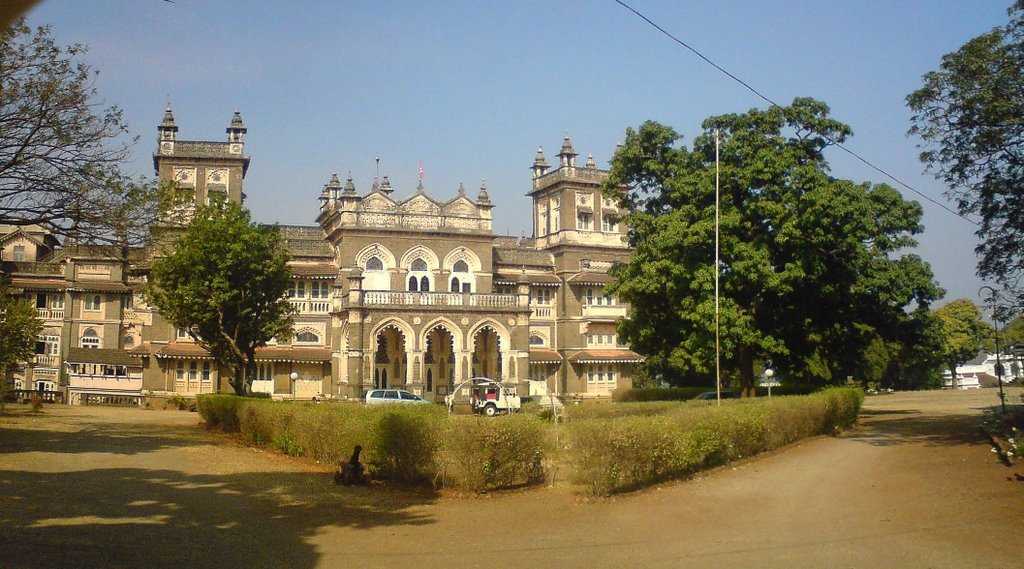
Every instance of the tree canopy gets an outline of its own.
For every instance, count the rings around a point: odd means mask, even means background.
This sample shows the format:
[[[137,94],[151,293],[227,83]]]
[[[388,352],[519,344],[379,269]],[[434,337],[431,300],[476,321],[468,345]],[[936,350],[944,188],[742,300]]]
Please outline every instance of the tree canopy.
[[[982,318],[981,310],[969,299],[957,299],[935,310],[935,315],[942,322],[943,335],[942,354],[945,363],[956,382],[956,367],[975,357],[985,345],[987,339],[991,336],[992,328]]]
[[[1016,0],[1009,10],[1009,22],[970,40],[959,49],[944,56],[938,69],[924,75],[922,87],[906,97],[912,113],[910,133],[919,136],[923,143],[920,158],[926,167],[949,186],[948,194],[956,203],[962,214],[980,218],[978,275],[1007,287],[1016,298],[1017,309],[1024,307],[1024,134],[1024,0]]]
[[[60,235],[73,237],[80,242],[94,241],[123,244],[144,242],[149,225],[156,217],[157,188],[154,184],[122,174],[120,166],[129,155],[131,142],[121,111],[116,107],[102,107],[94,83],[96,72],[81,60],[87,49],[79,43],[64,47],[55,43],[50,27],[40,27],[33,32],[22,19],[0,30],[0,224],[42,226]]]
[[[181,329],[185,330],[221,364],[235,370],[230,384],[238,394],[247,394],[255,374],[255,350],[273,339],[288,340],[292,333],[292,309],[285,296],[292,279],[287,264],[288,256],[278,232],[272,228],[261,227],[251,222],[248,211],[235,203],[221,202],[216,205],[200,207],[185,231],[173,244],[167,254],[154,262],[146,294],[164,317]]]
[[[721,132],[721,329],[723,370],[738,378],[745,390],[753,385],[755,361],[772,359],[784,377],[819,383],[843,380],[865,365],[865,354],[873,341],[908,340],[908,309],[926,307],[941,294],[927,263],[904,251],[916,244],[912,236],[922,231],[920,205],[907,201],[892,187],[832,178],[823,151],[851,134],[850,127],[830,117],[827,104],[800,97],[789,106],[707,118],[691,147],[685,147],[674,129],[651,121],[627,130],[624,143],[615,154],[605,192],[618,197],[628,212],[629,240],[636,251],[629,262],[615,268],[612,292],[632,305],[633,317],[620,323],[620,335],[670,377],[714,369],[714,303],[715,129]]]
[[[42,330],[42,323],[39,319],[34,305],[11,294],[8,288],[0,282],[0,413],[3,409],[4,395],[7,386],[9,373],[15,365],[30,361],[34,354],[35,345]]]

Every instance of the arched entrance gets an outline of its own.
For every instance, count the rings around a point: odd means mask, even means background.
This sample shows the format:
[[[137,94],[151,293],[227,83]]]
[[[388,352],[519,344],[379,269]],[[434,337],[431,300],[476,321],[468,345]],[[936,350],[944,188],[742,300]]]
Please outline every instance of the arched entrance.
[[[378,332],[376,337],[377,347],[374,357],[374,388],[401,387],[405,385],[406,372],[408,365],[405,343],[406,339],[402,331],[395,326],[386,326]]]
[[[477,377],[485,377],[500,381],[503,376],[502,361],[502,349],[500,337],[496,331],[489,326],[482,326],[474,335],[474,345],[472,357],[472,376]]]
[[[447,395],[454,385],[455,377],[455,354],[454,337],[448,329],[442,326],[437,326],[428,332],[426,336],[426,348],[424,356],[425,380],[425,391],[429,394],[433,393],[439,396]]]

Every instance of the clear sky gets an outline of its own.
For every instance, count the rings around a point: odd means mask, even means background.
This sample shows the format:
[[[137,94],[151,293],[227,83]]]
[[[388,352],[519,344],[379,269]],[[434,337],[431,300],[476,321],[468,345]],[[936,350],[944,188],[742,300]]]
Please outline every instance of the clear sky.
[[[87,59],[101,72],[97,83],[105,102],[123,107],[131,129],[140,136],[132,165],[135,173],[151,175],[156,128],[169,97],[183,139],[222,139],[233,110],[241,110],[248,128],[247,151],[253,158],[246,182],[249,206],[259,221],[314,225],[319,191],[332,172],[352,173],[360,192],[371,186],[377,155],[401,197],[412,193],[421,161],[427,189],[435,197],[450,197],[462,181],[474,196],[483,178],[495,203],[495,232],[530,235],[529,166],[539,144],[551,160],[565,134],[571,135],[582,160],[589,151],[603,167],[626,129],[651,118],[671,125],[691,139],[706,116],[764,106],[758,99],[609,0],[440,1],[404,1],[152,0],[46,0],[28,15],[31,25],[52,24],[60,42],[83,42],[92,47]],[[780,103],[808,95],[828,102],[835,117],[853,126],[852,148],[933,197],[942,199],[943,185],[922,172],[914,142],[906,136],[909,115],[903,98],[920,84],[920,76],[970,38],[1004,22],[1010,0],[861,2],[632,0],[634,6]],[[918,252],[930,262],[949,299],[977,294],[973,226],[925,202],[925,229]],[[883,177],[839,153],[831,154],[834,175],[882,183]]]

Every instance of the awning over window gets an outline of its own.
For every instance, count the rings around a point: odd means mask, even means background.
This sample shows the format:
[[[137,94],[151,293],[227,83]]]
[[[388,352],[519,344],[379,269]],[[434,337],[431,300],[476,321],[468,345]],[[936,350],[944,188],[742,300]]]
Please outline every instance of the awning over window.
[[[525,276],[531,286],[549,286],[556,287],[561,285],[561,281],[556,275],[547,273],[526,273]],[[496,284],[509,285],[516,285],[520,276],[518,273],[509,273],[499,273],[494,276],[494,281]]]
[[[548,349],[529,349],[529,359],[530,363],[559,363],[562,361],[562,357],[557,351]]]
[[[571,277],[566,281],[570,284],[575,285],[602,286],[613,283],[615,279],[610,275],[606,273],[582,272]]]
[[[339,272],[337,267],[330,263],[317,263],[293,264],[289,263],[288,267],[291,272],[293,277],[304,278],[312,278],[333,279],[338,276]]]
[[[637,363],[643,361],[643,357],[633,351],[626,349],[587,349],[580,351],[568,358],[571,362],[578,363]]]
[[[94,349],[71,347],[66,359],[66,363],[82,363],[131,366],[139,367],[141,364],[137,358],[133,358],[128,351],[116,349]]]
[[[61,279],[38,279],[12,278],[10,283],[12,287],[25,290],[42,291],[56,291],[68,288],[68,283]]]
[[[303,363],[318,363],[329,362],[331,359],[331,352],[330,348],[308,347],[278,346],[269,346],[256,349],[256,361],[277,361]]]

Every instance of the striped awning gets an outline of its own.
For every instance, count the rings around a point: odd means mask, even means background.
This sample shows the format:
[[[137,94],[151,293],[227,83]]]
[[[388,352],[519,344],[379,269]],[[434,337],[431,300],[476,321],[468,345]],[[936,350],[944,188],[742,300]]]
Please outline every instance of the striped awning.
[[[570,284],[575,285],[598,286],[602,286],[613,283],[615,279],[610,275],[606,273],[584,272],[572,276],[566,281]]]
[[[576,363],[635,363],[642,362],[644,358],[638,354],[628,349],[589,349],[582,350],[568,358],[570,361]]]

